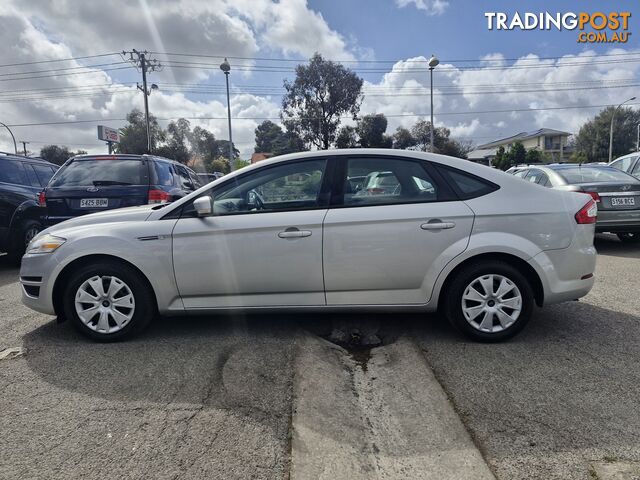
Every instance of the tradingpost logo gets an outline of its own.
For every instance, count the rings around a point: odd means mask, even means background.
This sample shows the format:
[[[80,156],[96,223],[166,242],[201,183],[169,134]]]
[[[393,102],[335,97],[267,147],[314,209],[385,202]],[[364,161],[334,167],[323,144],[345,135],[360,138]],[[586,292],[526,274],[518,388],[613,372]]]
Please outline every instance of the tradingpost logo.
[[[585,12],[567,12],[563,13],[537,12],[514,13],[510,14],[503,12],[486,12],[484,15],[487,20],[488,30],[553,30],[562,31],[567,30],[571,31],[578,30],[577,43],[627,43],[631,34],[628,30],[631,12],[595,12],[591,13]]]

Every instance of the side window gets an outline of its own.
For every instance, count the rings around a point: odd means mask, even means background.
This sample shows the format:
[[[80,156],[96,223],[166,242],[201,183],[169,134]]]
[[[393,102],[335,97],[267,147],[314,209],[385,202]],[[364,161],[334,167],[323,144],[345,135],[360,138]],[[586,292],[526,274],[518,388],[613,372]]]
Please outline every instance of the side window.
[[[514,174],[515,177],[524,178],[528,172],[528,170],[520,170]]]
[[[344,197],[343,204],[352,206],[363,205],[380,205],[398,203],[427,202],[439,200],[439,188],[425,169],[419,162],[394,158],[352,158],[347,161],[347,167],[346,178],[344,182]],[[351,179],[364,177],[360,187],[354,189],[354,184]]]
[[[153,184],[160,186],[175,186],[175,180],[174,176],[173,167],[170,163],[161,161],[155,161],[152,163],[153,167]]]
[[[184,166],[180,165],[173,165],[176,171],[179,179],[181,188],[188,190],[193,190],[194,186],[190,177],[188,171]]]
[[[549,187],[551,184],[547,175],[543,172],[541,172],[538,179],[537,183],[543,186]]]
[[[635,167],[634,167],[632,172],[629,172],[633,175],[637,177],[640,177],[640,161],[638,161],[637,163],[636,161]]]
[[[541,175],[544,173],[539,170],[535,169],[531,169],[525,177],[526,180],[532,183],[538,183]]]
[[[4,160],[0,167],[0,182],[29,186],[30,185],[24,168],[23,167],[22,162],[11,160]]]
[[[25,163],[23,165],[28,178],[30,185],[36,187],[41,187],[46,185],[46,182],[45,184],[41,184],[32,165]]]
[[[55,171],[50,166],[44,165],[40,165],[32,164],[31,166],[35,171],[41,186],[46,186],[53,175]]]
[[[193,186],[193,190],[195,190],[201,187],[202,183],[196,173],[191,170],[188,170],[191,180]]]
[[[437,165],[438,170],[453,188],[461,199],[470,199],[485,195],[499,189],[499,186],[489,181],[464,171],[451,167],[446,167],[442,165]]]
[[[287,163],[269,168],[264,168],[243,177],[237,178],[213,191],[214,207],[214,215],[223,215],[245,213],[262,213],[286,210],[310,209],[320,206],[319,197],[323,176],[326,166],[326,160],[310,160],[301,162]]]

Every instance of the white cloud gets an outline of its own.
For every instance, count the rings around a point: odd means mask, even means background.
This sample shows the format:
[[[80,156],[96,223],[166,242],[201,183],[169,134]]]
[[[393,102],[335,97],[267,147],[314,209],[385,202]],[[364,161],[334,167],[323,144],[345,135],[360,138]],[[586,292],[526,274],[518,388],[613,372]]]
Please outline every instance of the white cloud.
[[[396,0],[396,4],[401,8],[405,7],[412,4],[418,9],[424,11],[428,15],[434,16],[437,15],[442,15],[449,6],[449,2],[445,0]]]

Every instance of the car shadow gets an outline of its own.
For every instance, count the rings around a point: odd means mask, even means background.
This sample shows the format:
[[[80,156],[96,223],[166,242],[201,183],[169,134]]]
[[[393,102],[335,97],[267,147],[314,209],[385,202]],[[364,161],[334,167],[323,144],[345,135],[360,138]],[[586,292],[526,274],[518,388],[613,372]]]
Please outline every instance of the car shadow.
[[[624,243],[619,240],[615,235],[609,234],[596,234],[594,244],[598,253],[598,254],[612,256],[630,258],[640,258],[640,244]]]
[[[0,258],[0,287],[13,283],[18,281],[19,275],[19,267],[7,260],[5,255]]]

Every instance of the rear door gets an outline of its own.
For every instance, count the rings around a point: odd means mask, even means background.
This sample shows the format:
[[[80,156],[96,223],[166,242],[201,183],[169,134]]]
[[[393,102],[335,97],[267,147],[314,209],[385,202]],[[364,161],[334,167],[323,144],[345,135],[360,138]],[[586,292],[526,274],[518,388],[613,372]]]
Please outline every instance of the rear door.
[[[332,207],[328,212],[324,222],[323,261],[327,305],[371,305],[424,304],[428,302],[434,281],[447,262],[464,251],[468,243],[474,216],[470,208],[460,201],[434,168],[426,162],[409,158],[364,155],[347,158],[340,156],[338,180],[334,188],[339,191],[332,197]],[[389,172],[400,186],[392,191],[382,190],[352,192],[348,177],[368,175],[372,172]]]
[[[141,205],[148,203],[149,179],[148,160],[137,157],[98,156],[77,158],[65,165],[54,177],[46,190],[47,213],[50,221],[60,221],[88,213],[110,209]]]

